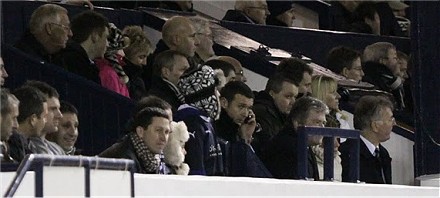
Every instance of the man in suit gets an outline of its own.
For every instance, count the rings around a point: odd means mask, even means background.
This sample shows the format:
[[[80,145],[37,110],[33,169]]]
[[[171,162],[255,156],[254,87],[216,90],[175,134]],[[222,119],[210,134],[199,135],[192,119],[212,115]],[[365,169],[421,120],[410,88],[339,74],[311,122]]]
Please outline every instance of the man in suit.
[[[386,98],[378,96],[364,96],[359,101],[355,109],[354,116],[354,128],[361,130],[359,157],[359,174],[360,172],[359,180],[367,183],[388,184],[392,184],[391,171],[391,159],[387,150],[380,143],[389,140],[393,126],[396,124],[393,115],[393,104]],[[343,143],[339,149],[341,153],[342,165],[343,169],[342,176],[342,181],[350,181],[349,169],[351,157],[349,150],[355,141],[350,139]]]

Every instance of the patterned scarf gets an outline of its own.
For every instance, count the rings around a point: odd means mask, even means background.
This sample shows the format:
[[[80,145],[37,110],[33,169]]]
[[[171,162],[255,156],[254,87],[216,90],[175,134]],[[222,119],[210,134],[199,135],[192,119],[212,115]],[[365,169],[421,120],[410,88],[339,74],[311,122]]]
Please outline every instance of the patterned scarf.
[[[135,133],[130,133],[130,138],[135,149],[135,152],[139,159],[140,159],[141,165],[144,169],[139,171],[142,173],[157,173],[158,171],[160,161],[159,160],[154,153],[151,152],[146,146],[143,140]]]
[[[127,42],[122,34],[121,30],[116,27],[113,23],[109,23],[109,35],[107,39],[108,41],[108,45],[107,50],[104,56],[110,63],[118,75],[120,79],[121,83],[125,84],[128,83],[129,79],[122,68],[125,64],[122,59],[124,58],[121,55],[117,54],[117,51],[122,49],[127,46]]]

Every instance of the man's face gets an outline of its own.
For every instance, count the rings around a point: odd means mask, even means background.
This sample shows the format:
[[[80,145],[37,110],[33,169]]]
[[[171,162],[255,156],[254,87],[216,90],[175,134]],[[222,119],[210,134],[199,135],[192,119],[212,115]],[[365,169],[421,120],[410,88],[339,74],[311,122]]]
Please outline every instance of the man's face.
[[[357,82],[361,81],[364,75],[363,69],[362,68],[361,61],[360,57],[359,57],[354,60],[350,69],[347,68],[347,67],[343,69],[343,75],[348,79],[349,79],[353,80]]]
[[[325,127],[326,121],[325,112],[321,112],[313,110],[310,110],[307,118],[305,121],[305,126],[316,127]],[[311,145],[317,145],[321,143],[322,141],[322,136],[313,135],[308,137],[308,144]]]
[[[237,80],[236,79],[236,76],[235,71],[232,71],[227,74],[226,75],[225,73],[226,83],[233,81]]]
[[[215,53],[213,49],[213,37],[211,29],[208,27],[205,28],[205,29],[201,31],[196,34],[196,38],[199,42],[199,43],[196,48],[197,53],[206,55],[211,56],[215,55]]]
[[[254,2],[254,6],[246,8],[245,10],[245,14],[254,21],[258,24],[266,24],[266,19],[270,12],[269,12],[267,4],[265,0],[259,0]]]
[[[50,35],[50,40],[53,44],[55,46],[60,50],[65,48],[68,40],[73,34],[70,28],[70,21],[67,15],[68,14],[62,13],[64,14],[59,14],[60,20],[59,22],[49,23],[50,26],[51,24],[52,30],[51,28],[52,31]]]
[[[236,124],[241,125],[244,121],[248,115],[250,110],[252,109],[254,101],[252,98],[248,98],[240,94],[236,94],[233,98],[233,100],[229,102],[224,98],[221,99],[221,105],[228,115]]]
[[[3,60],[0,56],[0,86],[3,86],[5,81],[8,76],[8,73],[6,71]]]
[[[406,60],[402,58],[398,60],[399,73],[399,77],[400,77],[405,80],[409,77],[407,71],[408,64],[407,60]]]
[[[178,82],[179,82],[180,78],[186,70],[190,67],[188,61],[187,62],[187,58],[184,57],[179,55],[174,57],[174,65],[171,70],[166,67],[165,67],[162,69],[166,71],[163,72],[163,77],[165,78],[172,83],[177,86]]]
[[[34,130],[32,134],[31,135],[35,137],[41,137],[42,135],[43,128],[44,128],[47,122],[48,112],[48,107],[47,102],[44,102],[43,105],[43,111],[40,115],[36,116],[34,127]]]
[[[5,141],[9,139],[9,138],[12,133],[12,131],[17,129],[18,127],[18,123],[17,118],[19,114],[18,104],[17,103],[15,104],[10,102],[9,104],[10,104],[9,108],[10,110],[6,115],[2,115],[1,118],[1,141]]]
[[[282,84],[282,88],[280,92],[276,93],[272,91],[271,90],[269,94],[273,97],[275,104],[279,111],[285,114],[289,114],[290,111],[293,105],[298,94],[298,87],[293,84],[289,82],[284,81]]]
[[[387,66],[396,77],[400,72],[400,70],[398,66],[398,61],[397,54],[395,49],[390,49],[389,51],[388,49],[387,57],[382,59],[383,61],[382,63]]]
[[[187,28],[183,31],[177,35],[176,51],[186,55],[188,57],[193,57],[195,53],[196,49],[196,48],[199,44],[199,42],[197,38],[196,37],[196,33],[192,25],[191,24],[187,24]]]
[[[152,119],[152,123],[146,128],[138,127],[137,129],[138,134],[142,139],[146,145],[152,152],[156,154],[160,154],[162,152],[166,145],[168,140],[169,134],[171,132],[170,125],[170,121],[168,118],[158,117],[153,117]]]
[[[77,140],[78,134],[78,129],[79,123],[77,115],[73,113],[64,113],[62,119],[61,117],[60,122],[56,136],[56,143],[61,146],[64,150],[71,150],[74,146]]]
[[[390,135],[392,131],[393,126],[396,124],[395,119],[393,116],[393,113],[389,107],[385,107],[387,108],[382,109],[380,113],[380,119],[378,120],[372,121],[376,123],[376,128],[374,131],[378,141],[383,142],[388,141],[386,140],[390,139]]]
[[[94,33],[96,34],[95,49],[96,57],[91,57],[92,59],[104,57],[104,55],[107,49],[108,44],[108,40],[107,39],[109,35],[109,31],[107,27],[106,26],[104,32],[101,33],[101,35],[98,33]]]
[[[45,134],[52,133],[58,131],[58,127],[60,120],[63,116],[61,112],[60,111],[60,104],[59,99],[55,97],[52,97],[47,100],[48,115],[47,113],[47,121],[43,130]]]
[[[308,72],[304,72],[302,81],[301,81],[299,86],[298,89],[299,89],[298,92],[303,94],[306,95],[306,93],[310,93],[312,92],[311,89],[311,82],[312,82],[311,78],[312,78],[310,74]]]

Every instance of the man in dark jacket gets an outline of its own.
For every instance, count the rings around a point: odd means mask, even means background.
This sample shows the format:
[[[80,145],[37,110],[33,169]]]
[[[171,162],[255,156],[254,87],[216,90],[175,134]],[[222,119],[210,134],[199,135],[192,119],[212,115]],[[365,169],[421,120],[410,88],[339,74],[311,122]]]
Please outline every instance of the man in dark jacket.
[[[252,144],[258,156],[259,156],[269,140],[279,132],[285,125],[288,115],[293,105],[298,94],[298,85],[294,82],[282,74],[277,73],[269,78],[264,91],[261,91],[256,94],[255,104],[253,108],[255,113],[257,122],[261,125],[262,130],[259,132],[254,134],[254,139]]]
[[[182,54],[176,51],[171,50],[167,50],[157,55],[154,62],[153,68],[153,72],[152,85],[155,85],[148,91],[148,95],[154,95],[164,100],[169,103],[172,107],[172,111],[176,112],[179,106],[183,104],[185,101],[177,86],[178,86],[179,81],[185,71],[190,67],[186,57]]]
[[[236,1],[235,6],[235,10],[228,10],[222,20],[228,21],[241,22],[255,24],[266,24],[266,19],[267,17],[270,13],[267,5],[266,0],[256,0],[254,1]]]
[[[116,143],[102,152],[99,156],[109,158],[121,158],[134,160],[137,173],[148,173],[153,174],[158,173],[160,166],[160,162],[156,155],[161,154],[167,143],[170,131],[171,133],[169,116],[163,109],[152,107],[147,107],[136,114],[132,123],[130,133],[123,137],[122,140]]]
[[[72,36],[72,32],[70,28],[70,23],[67,10],[59,5],[51,4],[45,4],[36,9],[31,16],[29,24],[29,30],[26,31],[23,36],[14,46],[26,53],[49,62],[53,62],[53,55],[66,47],[67,40]]]
[[[359,180],[368,183],[387,184],[391,184],[392,182],[391,158],[386,148],[381,145],[381,143],[387,141],[390,137],[391,132],[393,127],[396,123],[392,113],[393,105],[388,99],[378,96],[363,96],[358,102],[355,108],[354,117],[354,128],[361,130],[359,157]],[[341,153],[341,162],[343,170],[342,175],[342,181],[348,181],[352,178],[349,174],[351,157],[350,154],[350,150],[355,142],[354,140],[350,139],[340,145],[339,149]]]
[[[225,152],[226,160],[225,164],[228,170],[228,175],[233,176],[262,177],[272,177],[272,176],[255,153],[251,145],[257,124],[252,108],[254,101],[254,96],[251,89],[244,83],[240,81],[234,81],[227,83],[221,91],[221,100],[222,112],[219,119],[215,122],[215,128],[219,137],[223,140],[229,143],[225,148]]]
[[[106,50],[108,41],[107,40],[109,33],[108,27],[109,27],[108,21],[102,14],[92,11],[86,11],[79,14],[73,18],[71,27],[74,35],[71,42],[68,43],[67,47],[58,54],[54,63],[65,68],[67,70],[82,76],[99,84],[101,84],[99,74],[99,70],[93,61],[94,59],[103,57]]]
[[[328,107],[320,100],[310,97],[305,96],[298,99],[293,106],[288,117],[288,120],[285,126],[268,144],[262,155],[263,162],[273,175],[275,178],[284,179],[305,179],[303,178],[299,178],[297,170],[298,162],[297,155],[298,151],[297,146],[297,128],[301,126],[324,127],[326,120],[325,116],[328,112]],[[319,175],[317,167],[316,159],[312,151],[310,146],[317,145],[321,142],[322,136],[309,136],[308,141],[309,148],[308,151],[308,174],[309,178],[313,178],[315,180],[319,180]]]
[[[395,46],[393,44],[386,42],[378,42],[368,46],[364,49],[363,58],[364,63],[363,68],[365,75],[363,80],[374,85],[378,89],[392,93],[397,103],[397,108],[401,109],[405,108],[405,103],[403,100],[404,96],[403,87],[403,80],[399,77],[400,73],[400,67],[399,69],[397,54]]]
[[[19,103],[18,99],[5,88],[1,88],[1,96],[0,100],[1,104],[0,125],[0,162],[14,162],[15,160],[10,156],[8,152],[9,148],[6,142],[7,142],[11,135],[13,130],[16,130],[18,126],[17,116],[19,115]]]

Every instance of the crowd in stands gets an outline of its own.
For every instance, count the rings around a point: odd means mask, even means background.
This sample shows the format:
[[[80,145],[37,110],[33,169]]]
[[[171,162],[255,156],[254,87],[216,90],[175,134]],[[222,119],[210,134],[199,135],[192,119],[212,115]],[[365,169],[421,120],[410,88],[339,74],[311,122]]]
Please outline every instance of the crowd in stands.
[[[199,17],[176,16],[168,19],[162,28],[162,37],[154,51],[148,35],[138,26],[117,27],[101,14],[91,10],[80,13],[70,20],[66,9],[56,4],[44,4],[34,11],[30,19],[29,27],[15,47],[36,58],[59,66],[137,102],[135,112],[127,125],[126,135],[97,156],[111,158],[124,158],[134,160],[137,173],[224,176],[239,176],[273,178],[300,179],[297,169],[297,131],[300,126],[352,129],[347,116],[339,108],[340,97],[337,80],[331,77],[314,74],[313,68],[299,58],[286,58],[279,63],[274,74],[270,76],[264,90],[254,91],[246,84],[248,80],[239,61],[229,56],[217,56],[213,49],[213,34],[208,21]],[[367,81],[379,89],[393,94],[391,99],[380,96],[363,96],[357,104],[354,113],[354,128],[361,131],[360,152],[360,180],[369,183],[391,183],[391,158],[382,143],[389,139],[392,128],[396,123],[393,116],[394,108],[401,110],[407,108],[405,84],[410,82],[409,58],[390,43],[380,42],[368,45],[362,53],[344,46],[337,46],[328,53],[326,68],[354,82]],[[1,58],[1,146],[2,162],[19,162],[28,154],[76,155],[82,152],[74,146],[78,136],[79,116],[78,111],[70,102],[60,100],[57,90],[45,82],[30,80],[11,92],[2,85],[9,77]],[[290,26],[295,16],[292,1],[237,1],[235,9],[227,12],[223,19],[249,23]],[[356,28],[365,28],[371,33],[382,35],[382,14],[378,4],[337,1],[345,21],[341,21],[340,31]],[[354,141],[336,137],[334,153],[335,181],[350,181],[349,169],[351,156],[349,151]],[[315,180],[323,180],[323,153],[322,136],[313,135],[308,137],[308,175]],[[192,1],[177,1],[161,4],[162,8],[179,9],[183,11],[192,11]],[[130,4],[143,4],[139,1]]]

